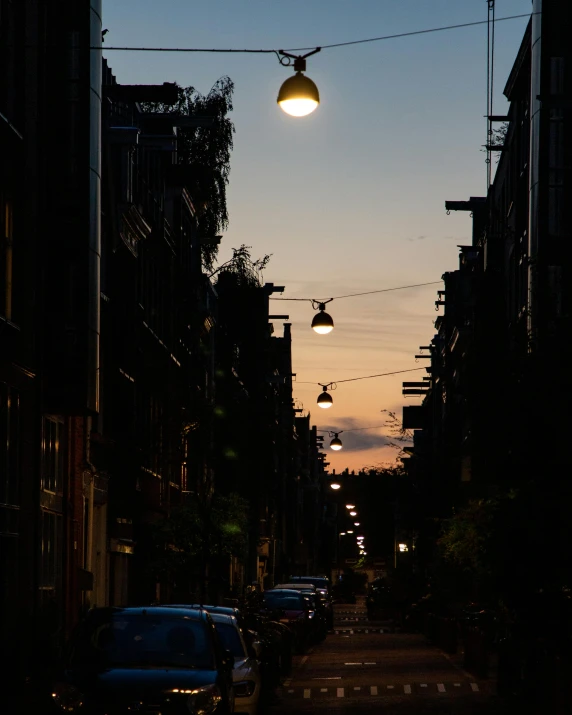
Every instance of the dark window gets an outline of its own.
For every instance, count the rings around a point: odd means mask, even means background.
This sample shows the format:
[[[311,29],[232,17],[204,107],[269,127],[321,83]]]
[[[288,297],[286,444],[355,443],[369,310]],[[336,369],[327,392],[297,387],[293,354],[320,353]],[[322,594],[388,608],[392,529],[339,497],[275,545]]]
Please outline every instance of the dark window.
[[[74,645],[72,656],[72,664],[76,666],[89,665],[138,667],[171,666],[186,668],[215,669],[215,664],[212,640],[204,623],[184,618],[173,618],[146,613],[126,613],[121,611],[111,614],[107,610],[100,614],[96,614],[88,620]]]
[[[6,383],[0,382],[0,508],[17,508],[19,503],[19,393]],[[7,517],[0,517],[0,533],[3,533],[7,523],[3,523],[4,519],[11,520]],[[11,526],[8,533],[14,533]]]
[[[243,644],[241,640],[240,635],[236,626],[230,623],[216,622],[215,620],[215,626],[222,642],[222,646],[227,650],[236,658],[244,658],[246,654],[245,653]]]
[[[45,416],[43,422],[42,449],[42,463],[41,486],[43,490],[58,494],[62,492],[63,484],[64,455],[63,444],[63,422],[60,418],[49,416]]]
[[[58,591],[61,581],[62,551],[62,516],[56,513],[47,511],[42,511],[41,522],[41,541],[40,564],[40,589],[44,591],[50,591],[54,593]]]

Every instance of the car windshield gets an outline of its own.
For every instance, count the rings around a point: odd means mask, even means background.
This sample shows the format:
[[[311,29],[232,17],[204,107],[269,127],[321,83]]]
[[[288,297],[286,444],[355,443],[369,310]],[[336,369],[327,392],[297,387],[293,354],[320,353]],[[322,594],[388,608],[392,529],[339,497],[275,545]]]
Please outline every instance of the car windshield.
[[[323,589],[327,589],[329,585],[328,579],[319,577],[295,577],[293,580],[296,582],[304,583],[308,583],[313,585],[318,588]]]
[[[296,610],[305,610],[307,607],[307,602],[302,595],[295,592],[290,594],[284,593],[275,593],[269,592],[264,594],[264,602],[266,607],[273,609]]]
[[[244,648],[244,646],[237,628],[233,624],[220,622],[215,622],[215,626],[222,642],[224,648],[232,653],[233,657],[238,658],[244,658],[246,655]]]
[[[121,667],[168,667],[212,670],[216,668],[212,640],[206,625],[201,621],[145,613],[129,614],[119,612],[108,614],[105,618],[100,617],[90,618],[84,625],[74,645],[70,666],[75,667],[90,667],[98,668]]]

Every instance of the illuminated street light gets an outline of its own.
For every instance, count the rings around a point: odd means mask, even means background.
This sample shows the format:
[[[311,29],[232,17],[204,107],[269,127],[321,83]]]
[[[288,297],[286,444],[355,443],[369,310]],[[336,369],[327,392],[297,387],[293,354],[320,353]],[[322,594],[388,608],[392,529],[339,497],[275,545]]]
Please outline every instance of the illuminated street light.
[[[318,308],[319,312],[314,317],[310,326],[319,334],[328,334],[334,329],[334,322],[331,316],[325,312],[325,303],[318,303]]]
[[[315,83],[308,77],[302,74],[306,69],[306,58],[320,51],[320,47],[302,56],[298,56],[279,50],[281,65],[290,66],[290,59],[294,60],[293,67],[295,75],[287,79],[280,88],[277,100],[278,104],[287,114],[297,117],[305,116],[313,112],[317,107],[320,101],[318,89]]]
[[[354,526],[360,526],[360,522],[354,522]]]
[[[339,433],[334,433],[334,436],[330,443],[330,446],[332,450],[337,451],[341,450],[343,445],[341,441],[338,437]]]
[[[346,532],[340,532],[339,535],[342,536],[346,535]]]
[[[355,505],[353,504],[346,504],[346,508],[350,510],[355,508]]]
[[[327,392],[328,385],[323,385],[323,392],[318,396],[317,401],[318,406],[325,409],[331,407],[333,403],[333,399],[330,393]]]
[[[407,552],[408,550],[408,548],[407,544],[403,543],[399,543],[399,551],[402,552]]]
[[[355,532],[352,530],[348,530],[347,532],[348,534],[352,534]]]
[[[357,516],[357,512],[355,511],[351,511],[349,512],[350,516],[355,516],[353,517]]]
[[[341,484],[335,481],[332,481],[330,484],[330,488],[334,490],[338,490],[341,488]]]

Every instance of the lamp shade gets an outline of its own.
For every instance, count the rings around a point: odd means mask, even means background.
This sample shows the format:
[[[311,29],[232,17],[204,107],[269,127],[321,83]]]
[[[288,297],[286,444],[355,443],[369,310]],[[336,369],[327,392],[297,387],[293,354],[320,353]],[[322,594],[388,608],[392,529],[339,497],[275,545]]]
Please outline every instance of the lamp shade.
[[[334,324],[332,317],[322,309],[314,317],[312,321],[311,326],[314,330],[316,332],[320,334],[328,334],[333,330]]]
[[[305,116],[313,112],[317,107],[320,101],[318,89],[315,83],[308,77],[298,71],[292,76],[285,80],[279,91],[277,101],[280,106],[286,113],[296,117]]]

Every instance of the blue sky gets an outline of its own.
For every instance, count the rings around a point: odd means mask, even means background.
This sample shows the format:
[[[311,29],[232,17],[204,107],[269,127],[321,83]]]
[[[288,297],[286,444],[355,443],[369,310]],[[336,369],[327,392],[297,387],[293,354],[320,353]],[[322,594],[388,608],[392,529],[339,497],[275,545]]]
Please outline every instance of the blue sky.
[[[445,215],[444,200],[463,200],[486,193],[485,141],[486,135],[486,25],[325,50],[308,59],[307,73],[319,87],[322,104],[306,118],[289,118],[276,105],[277,90],[293,70],[282,67],[273,54],[139,53],[103,51],[120,83],[160,83],[170,80],[206,93],[221,76],[228,75],[235,83],[233,119],[236,131],[228,194],[230,224],[221,244],[221,262],[240,244],[252,246],[252,256],[273,255],[263,278],[287,287],[283,297],[321,298],[439,280],[444,272],[458,268],[458,244],[470,244],[471,228],[467,213]],[[292,0],[286,3],[269,0],[161,0],[104,0],[105,46],[127,46],[272,49],[311,47],[487,19],[487,0]],[[309,327],[313,312],[309,302],[275,302],[273,312],[291,315],[297,404],[310,412],[314,424],[334,431],[385,424],[384,408],[401,414],[401,405],[420,402],[401,395],[401,381],[421,379],[423,371],[338,385],[331,410],[322,410],[315,405],[320,388],[306,382],[325,382],[423,366],[413,359],[420,345],[428,345],[434,333],[436,291],[443,286],[433,286],[333,301],[328,307],[337,325],[331,335],[317,336]],[[331,468],[356,468],[394,461],[396,451],[386,446],[388,427],[342,435],[344,450],[330,457]],[[504,114],[507,108],[502,92],[527,23],[525,18],[497,23],[495,50],[495,114]],[[531,0],[496,0],[497,18],[531,12]]]

